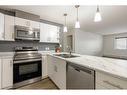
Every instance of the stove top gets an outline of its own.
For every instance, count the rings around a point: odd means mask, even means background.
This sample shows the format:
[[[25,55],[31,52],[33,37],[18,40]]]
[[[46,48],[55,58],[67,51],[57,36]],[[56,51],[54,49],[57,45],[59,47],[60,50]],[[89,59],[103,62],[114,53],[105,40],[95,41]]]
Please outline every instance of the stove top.
[[[41,54],[39,53],[38,52],[38,48],[36,47],[16,47],[15,50],[14,61],[21,60],[27,60],[32,59],[41,58]]]

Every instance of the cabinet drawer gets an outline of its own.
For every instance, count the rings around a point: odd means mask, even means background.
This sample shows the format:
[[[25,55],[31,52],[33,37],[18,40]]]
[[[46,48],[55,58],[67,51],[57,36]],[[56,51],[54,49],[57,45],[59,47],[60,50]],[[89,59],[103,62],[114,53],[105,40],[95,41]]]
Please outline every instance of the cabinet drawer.
[[[108,74],[102,73],[100,72],[96,72],[96,86],[98,84],[108,89],[127,89],[127,81],[114,77]]]

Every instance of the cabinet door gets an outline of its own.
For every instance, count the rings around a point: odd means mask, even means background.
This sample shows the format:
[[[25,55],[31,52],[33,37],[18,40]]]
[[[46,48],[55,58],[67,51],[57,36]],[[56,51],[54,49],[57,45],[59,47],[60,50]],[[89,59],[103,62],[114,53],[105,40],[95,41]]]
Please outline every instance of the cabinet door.
[[[12,41],[14,41],[14,17],[13,16],[5,15],[5,40]]]
[[[28,27],[30,27],[30,22],[31,24],[30,20],[25,19],[21,18],[15,17],[15,25],[23,26]]]
[[[13,84],[13,62],[12,58],[5,58],[7,59],[2,59],[2,88],[8,88],[12,86]]]
[[[54,73],[55,71],[54,76],[54,81],[57,86],[61,89],[66,89],[66,61],[63,60],[58,58],[53,58],[53,63],[54,61],[53,65],[54,63]]]
[[[55,43],[59,43],[59,27],[53,25],[49,25],[49,29],[48,27],[49,31],[48,29],[49,33],[49,34],[51,38],[51,42]]]
[[[48,42],[48,30],[47,32],[48,28],[47,24],[43,23],[40,23],[40,42]]]
[[[35,28],[40,28],[40,22],[34,21],[30,21],[30,27]]]
[[[1,83],[2,85],[1,81],[2,75],[1,77],[2,69],[2,63],[0,58],[0,90],[1,88]]]
[[[47,56],[42,56],[42,78],[46,78],[48,76],[47,71]]]
[[[48,55],[47,58],[47,64],[48,68],[47,66],[48,74],[49,78],[53,80],[54,80],[54,72],[55,74],[54,69],[54,63],[52,62],[53,58],[52,56]]]
[[[27,27],[36,28],[40,28],[40,22],[38,22],[26,19],[15,17],[15,25],[23,26]]]
[[[4,40],[4,14],[0,13],[0,40]]]
[[[53,43],[59,43],[59,27],[53,25],[42,23],[40,25],[40,42],[44,42]]]
[[[48,56],[48,75],[55,84],[61,89],[66,89],[66,61],[60,59],[50,56]]]

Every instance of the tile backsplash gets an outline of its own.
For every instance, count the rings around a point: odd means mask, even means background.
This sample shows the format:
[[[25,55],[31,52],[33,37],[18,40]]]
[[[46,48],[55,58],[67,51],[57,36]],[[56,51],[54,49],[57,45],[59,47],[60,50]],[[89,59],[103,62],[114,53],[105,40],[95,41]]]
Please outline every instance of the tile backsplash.
[[[54,43],[42,43],[38,42],[24,41],[14,41],[16,42],[10,41],[0,41],[0,52],[10,52],[14,50],[14,47],[23,47],[27,46],[25,47],[31,46],[29,47],[34,46],[38,46],[39,51],[43,51],[47,49],[45,48],[49,48],[49,50],[55,50],[55,47],[59,45],[60,44]]]

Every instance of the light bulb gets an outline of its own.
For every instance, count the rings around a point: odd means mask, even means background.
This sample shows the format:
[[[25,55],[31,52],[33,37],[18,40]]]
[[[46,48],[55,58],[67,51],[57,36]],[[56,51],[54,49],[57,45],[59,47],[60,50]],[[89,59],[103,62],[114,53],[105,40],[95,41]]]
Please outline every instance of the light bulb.
[[[78,20],[77,20],[75,24],[75,28],[80,28],[80,24]]]
[[[62,31],[67,32],[67,26],[64,26],[64,30]]]
[[[102,20],[100,12],[96,12],[94,19],[94,22],[100,22]]]

